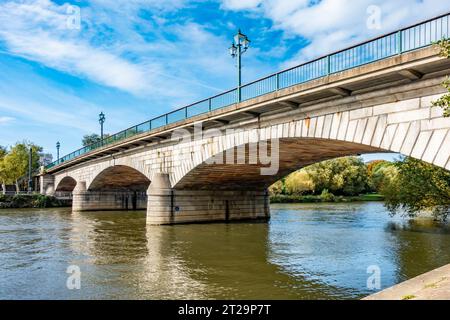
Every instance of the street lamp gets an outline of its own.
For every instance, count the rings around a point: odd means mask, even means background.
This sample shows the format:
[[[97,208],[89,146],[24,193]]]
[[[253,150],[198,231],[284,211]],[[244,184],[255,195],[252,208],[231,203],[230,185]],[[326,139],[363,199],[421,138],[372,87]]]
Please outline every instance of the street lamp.
[[[103,112],[102,111],[99,115],[99,122],[101,126],[101,137],[100,135],[101,139],[101,140],[103,144],[103,135],[104,137],[103,130],[103,125],[105,121],[105,116]]]
[[[229,49],[232,58],[237,58],[238,80],[238,100],[240,103],[241,99],[241,87],[242,83],[241,70],[241,55],[247,51],[249,47],[250,41],[246,35],[242,34],[240,30],[239,29],[237,33],[234,38],[234,41]]]
[[[59,140],[56,144],[57,154],[57,160],[59,163],[60,156],[60,152],[59,154],[60,148],[60,144]]]

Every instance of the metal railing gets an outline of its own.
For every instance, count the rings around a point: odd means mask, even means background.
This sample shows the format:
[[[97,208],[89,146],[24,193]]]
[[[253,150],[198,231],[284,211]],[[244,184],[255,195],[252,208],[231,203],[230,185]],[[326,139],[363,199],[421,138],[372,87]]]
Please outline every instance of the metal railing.
[[[173,111],[122,131],[93,144],[77,150],[52,163],[46,167],[48,169],[104,146],[146,132],[221,108],[296,85],[327,76],[339,72],[381,60],[410,51],[429,46],[435,42],[448,37],[450,33],[449,13],[440,16],[368,41],[297,66],[288,69],[241,86],[241,96],[239,100],[237,88],[231,90]]]

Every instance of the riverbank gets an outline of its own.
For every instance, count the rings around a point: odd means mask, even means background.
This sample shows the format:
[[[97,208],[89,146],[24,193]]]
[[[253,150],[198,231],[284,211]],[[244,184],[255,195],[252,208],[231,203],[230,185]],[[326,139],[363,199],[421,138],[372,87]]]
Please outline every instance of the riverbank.
[[[280,195],[270,196],[270,203],[329,203],[338,202],[336,203],[371,201],[384,201],[384,196],[377,194],[367,194],[356,196],[336,196],[329,194],[315,195],[307,195],[303,196],[293,195]]]
[[[450,300],[450,264],[449,264],[399,284],[367,297],[362,300]]]
[[[6,195],[0,194],[0,209],[23,208],[45,208],[62,207],[66,207],[70,205],[67,201],[58,199],[54,197],[37,194],[33,194],[29,195],[28,194],[18,195]]]

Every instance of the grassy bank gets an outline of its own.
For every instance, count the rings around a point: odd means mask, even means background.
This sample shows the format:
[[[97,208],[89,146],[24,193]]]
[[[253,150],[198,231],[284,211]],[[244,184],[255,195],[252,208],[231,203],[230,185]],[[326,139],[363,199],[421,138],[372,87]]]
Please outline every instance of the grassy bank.
[[[69,204],[65,201],[61,201],[54,197],[36,194],[37,195],[6,195],[0,194],[0,209],[11,208],[40,208],[59,207],[63,207]]]
[[[323,203],[346,202],[371,201],[383,201],[384,199],[382,195],[376,194],[367,194],[356,196],[335,196],[331,194],[327,194],[326,196],[322,195],[307,195],[303,196],[295,195],[275,195],[270,197],[270,202],[273,203]]]

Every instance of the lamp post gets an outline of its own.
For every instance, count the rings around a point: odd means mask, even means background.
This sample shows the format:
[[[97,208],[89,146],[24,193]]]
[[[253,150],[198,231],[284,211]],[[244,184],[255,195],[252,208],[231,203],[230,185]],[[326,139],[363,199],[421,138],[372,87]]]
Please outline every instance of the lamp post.
[[[60,157],[60,143],[59,140],[56,144],[57,154],[57,160],[59,163]]]
[[[241,87],[242,83],[241,68],[241,60],[242,54],[246,52],[247,51],[249,47],[250,41],[246,35],[242,34],[240,30],[237,31],[239,32],[235,35],[234,40],[230,48],[229,48],[232,58],[236,58],[237,60],[238,78],[238,100],[240,103],[241,99]]]
[[[103,143],[103,135],[104,137],[103,130],[103,125],[105,121],[106,117],[105,119],[105,115],[102,111],[99,115],[99,121],[101,128],[101,134],[100,136],[102,145]]]

